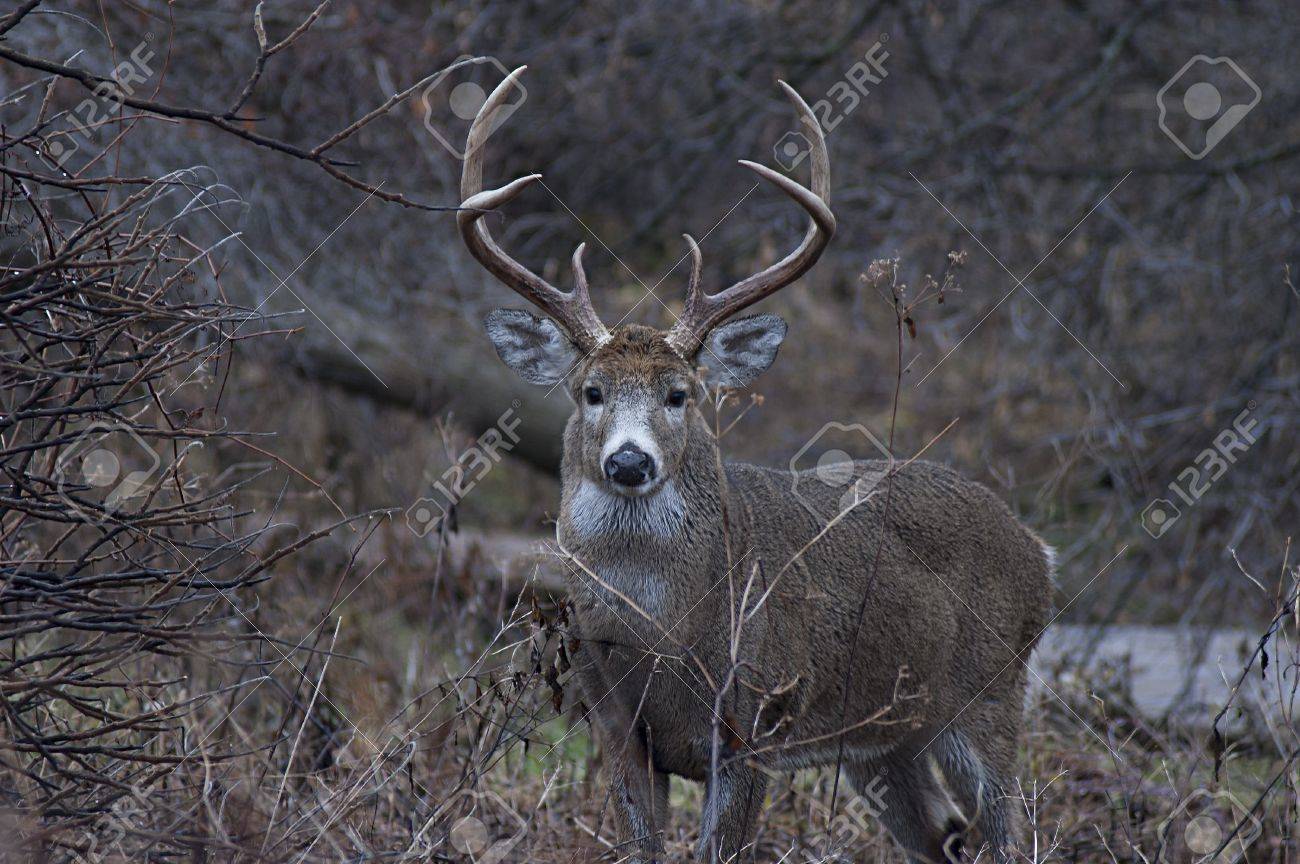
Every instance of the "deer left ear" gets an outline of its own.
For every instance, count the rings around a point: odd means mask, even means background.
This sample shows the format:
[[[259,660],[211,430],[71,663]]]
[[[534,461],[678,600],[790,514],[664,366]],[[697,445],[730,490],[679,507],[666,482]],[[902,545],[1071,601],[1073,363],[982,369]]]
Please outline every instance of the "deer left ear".
[[[733,389],[743,388],[753,381],[772,364],[787,333],[787,323],[777,315],[764,314],[734,320],[715,328],[705,341],[697,357],[698,365],[705,367],[708,383]]]
[[[484,323],[489,337],[502,361],[530,384],[551,385],[564,379],[572,370],[582,356],[576,347],[551,319],[538,317],[526,311],[510,309],[496,309],[487,316]]]

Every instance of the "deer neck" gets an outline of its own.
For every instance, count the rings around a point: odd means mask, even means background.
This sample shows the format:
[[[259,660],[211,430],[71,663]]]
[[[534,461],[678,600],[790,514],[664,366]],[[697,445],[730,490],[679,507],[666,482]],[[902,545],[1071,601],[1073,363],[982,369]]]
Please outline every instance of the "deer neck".
[[[692,599],[690,586],[704,580],[714,567],[713,558],[723,546],[720,479],[716,447],[691,448],[682,464],[665,483],[650,496],[631,497],[618,494],[601,483],[569,471],[563,481],[559,537],[566,551],[602,580],[667,612],[662,606]]]

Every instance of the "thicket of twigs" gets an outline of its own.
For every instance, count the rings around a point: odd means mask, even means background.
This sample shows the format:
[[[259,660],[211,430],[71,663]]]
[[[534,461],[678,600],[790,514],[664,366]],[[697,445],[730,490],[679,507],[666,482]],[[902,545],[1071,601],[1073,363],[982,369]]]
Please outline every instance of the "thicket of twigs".
[[[231,302],[222,283],[223,248],[239,239],[229,230],[231,192],[204,166],[144,175],[119,170],[118,150],[146,116],[184,118],[315,163],[345,183],[354,183],[322,153],[363,126],[365,116],[312,153],[245,131],[234,118],[240,104],[210,112],[145,100],[124,75],[104,76],[7,52],[6,61],[42,74],[6,91],[4,104],[24,109],[23,123],[0,134],[0,207],[4,223],[0,353],[0,467],[0,647],[0,807],[4,824],[0,855],[39,860],[144,860],[176,855],[298,853],[325,838],[322,822],[347,812],[341,807],[314,821],[302,809],[281,810],[251,773],[288,778],[308,722],[328,738],[315,752],[313,765],[328,762],[335,732],[319,716],[319,681],[329,661],[326,621],[337,595],[319,609],[317,625],[296,643],[263,632],[256,590],[289,556],[347,524],[356,547],[372,532],[365,518],[338,517],[320,526],[304,526],[273,507],[251,505],[244,492],[282,463],[222,415],[222,398],[236,345],[279,331],[275,315]],[[20,25],[38,3],[28,3],[0,20],[0,34]],[[144,68],[162,58],[139,50],[122,62]],[[247,729],[236,709],[248,702],[256,726]],[[288,43],[264,46],[269,57]],[[258,82],[254,71],[242,100]]]
[[[21,816],[5,832],[62,854],[94,850],[103,814],[123,805],[148,817],[129,833],[191,832],[211,732],[195,720],[229,699],[241,699],[271,646],[250,622],[251,588],[263,580],[273,561],[308,539],[277,536],[272,522],[253,526],[237,491],[258,469],[234,467],[215,476],[214,452],[236,436],[201,419],[223,344],[258,319],[221,298],[210,275],[212,245],[188,230],[216,193],[197,172],[186,171],[122,186],[59,188],[35,159],[24,159],[7,138],[11,171],[4,175],[7,264],[0,290],[4,319],[0,461],[3,466],[2,684],[6,808]],[[131,796],[149,796],[154,803],[143,811]]]
[[[682,15],[615,4],[207,4],[189,11],[150,1],[126,5],[19,3],[0,19],[0,861],[432,861],[499,843],[506,860],[618,860],[597,752],[569,681],[563,598],[506,580],[490,554],[456,556],[379,507],[407,506],[483,419],[454,394],[473,389],[490,424],[516,392],[490,377],[489,348],[470,328],[504,296],[469,265],[439,207],[454,205],[457,165],[429,142],[420,95],[463,52],[534,64],[527,106],[494,145],[503,177],[541,169],[564,204],[538,198],[500,229],[508,246],[555,269],[573,246],[572,208],[654,280],[680,255],[677,233],[716,228],[705,257],[721,283],[798,232],[785,203],[759,199],[738,210],[732,159],[764,158],[789,121],[774,78],[820,95],[882,34],[889,34],[890,76],[831,140],[842,232],[817,274],[774,304],[799,325],[765,403],[727,438],[727,452],[781,464],[822,421],[829,391],[854,415],[889,420],[897,309],[857,287],[865,262],[882,254],[929,262],[956,245],[970,258],[959,300],[919,310],[901,362],[926,384],[904,378],[899,439],[918,447],[963,417],[931,450],[996,486],[1063,548],[1071,615],[1258,620],[1261,638],[1218,717],[1143,718],[1127,697],[1125,674],[1062,670],[1035,698],[1021,806],[1035,842],[1025,861],[1185,861],[1182,802],[1204,802],[1228,844],[1253,834],[1249,861],[1297,861],[1297,573],[1286,538],[1296,525],[1297,292],[1283,267],[1297,239],[1291,210],[1298,97],[1283,80],[1295,10],[1283,3],[1225,15],[1219,35],[1253,61],[1271,96],[1253,116],[1274,139],[1248,139],[1193,167],[1103,101],[1160,82],[1183,62],[1203,12],[1166,3],[1034,5],[1032,33],[1012,26],[1018,3],[776,5],[697,3]],[[829,813],[830,779],[777,777],[759,846],[773,860],[897,859],[859,799]],[[1138,534],[1137,512],[1251,401],[1260,423],[1256,448],[1160,543]],[[543,526],[553,486],[514,467],[496,472],[466,506],[487,527]],[[600,308],[616,320],[645,288],[593,245]],[[1123,542],[1133,547],[1101,589],[1071,600]],[[693,842],[693,819],[677,818],[667,845],[682,854]],[[425,416],[448,408],[467,426],[438,435]],[[1002,293],[1049,252],[1051,261],[1009,300]],[[699,789],[673,787],[683,814],[699,809]],[[656,290],[675,304],[682,273]],[[542,466],[552,455],[542,446],[519,454]],[[962,217],[972,235],[951,220],[931,192]],[[1017,270],[1010,281],[981,243]]]

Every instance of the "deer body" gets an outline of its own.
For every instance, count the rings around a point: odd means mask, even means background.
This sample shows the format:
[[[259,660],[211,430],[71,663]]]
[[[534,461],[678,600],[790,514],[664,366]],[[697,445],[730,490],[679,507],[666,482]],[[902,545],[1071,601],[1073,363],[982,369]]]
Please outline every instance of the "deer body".
[[[648,500],[602,492],[581,469],[588,428],[578,412],[566,430],[559,541],[574,562],[568,573],[579,642],[577,667],[585,696],[603,734],[614,783],[613,803],[630,831],[661,829],[667,803],[653,801],[655,782],[666,788],[667,773],[706,782],[713,774],[715,724],[721,743],[718,775],[734,788],[712,821],[724,858],[741,852],[762,804],[763,770],[788,770],[837,762],[843,734],[844,766],[861,782],[894,765],[895,776],[919,775],[930,795],[913,806],[939,815],[911,833],[930,836],[920,854],[932,855],[952,828],[952,803],[929,783],[930,760],[973,749],[972,743],[1016,735],[1023,696],[1023,665],[1047,618],[1050,589],[1046,548],[986,489],[937,464],[917,461],[895,471],[884,461],[858,467],[883,481],[827,531],[824,518],[791,497],[791,472],[734,463],[719,468],[717,444],[702,415],[695,414],[672,490]],[[986,789],[952,790],[975,804],[963,812],[991,812],[977,801],[1008,782],[1009,760],[996,754],[983,766]],[[742,680],[725,696],[718,721],[713,697],[732,668]],[[808,491],[836,507],[839,491],[812,483]],[[752,616],[741,627],[737,664],[729,653],[737,616]]]
[[[469,132],[458,223],[468,248],[491,272],[549,315],[499,309],[486,318],[488,334],[501,358],[531,384],[563,385],[576,407],[565,429],[558,539],[566,560],[576,639],[574,670],[603,745],[612,803],[625,842],[645,860],[662,860],[670,773],[708,784],[696,853],[707,861],[752,859],[756,818],[763,805],[767,771],[836,764],[856,788],[878,790],[880,817],[913,862],[953,860],[972,826],[1002,862],[1014,834],[1008,802],[1023,704],[1025,662],[1046,622],[1051,594],[1051,551],[986,488],[932,462],[856,463],[853,472],[870,481],[846,506],[840,489],[801,480],[790,472],[722,462],[713,433],[698,407],[709,386],[745,387],[769,367],[787,331],[784,321],[768,314],[726,321],[731,315],[795,280],[815,262],[834,230],[825,142],[809,107],[786,86],[811,141],[812,190],[761,166],[745,163],[808,211],[810,227],[796,250],[761,272],[712,295],[702,292],[700,248],[688,237],[693,263],[683,316],[668,333],[629,323],[608,331],[591,308],[580,246],[573,256],[574,290],[563,293],[526,269],[497,246],[480,219],[538,179],[531,174],[496,190],[482,191],[482,146],[520,69],[488,98]]]

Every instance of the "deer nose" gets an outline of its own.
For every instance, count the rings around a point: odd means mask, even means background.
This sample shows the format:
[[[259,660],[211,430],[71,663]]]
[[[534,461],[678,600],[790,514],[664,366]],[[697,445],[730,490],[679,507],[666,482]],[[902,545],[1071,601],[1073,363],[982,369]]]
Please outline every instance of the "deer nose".
[[[607,478],[618,484],[633,487],[638,486],[655,477],[655,466],[652,457],[629,442],[624,444],[606,459],[604,467]]]

